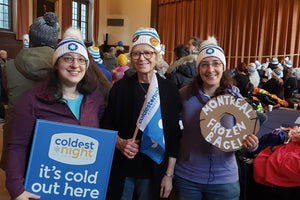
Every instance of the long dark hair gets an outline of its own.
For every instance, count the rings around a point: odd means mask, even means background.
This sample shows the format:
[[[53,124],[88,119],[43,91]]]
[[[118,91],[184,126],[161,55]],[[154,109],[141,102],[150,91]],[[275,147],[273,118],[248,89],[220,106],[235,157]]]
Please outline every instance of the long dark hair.
[[[112,86],[112,84],[106,77],[103,71],[99,68],[97,64],[94,60],[92,56],[91,56],[89,52],[88,54],[90,62],[89,68],[90,70],[94,75],[93,78],[96,80],[94,80],[97,84],[98,89],[99,89],[104,97],[105,102],[107,103],[108,101],[109,92]]]
[[[230,72],[229,70],[225,70],[227,71],[223,72],[220,82],[220,86],[216,89],[215,93],[216,97],[218,95],[226,94],[228,91],[228,89],[231,89],[234,83],[234,81],[231,77]],[[197,75],[193,77],[193,78],[187,86],[187,99],[191,98],[193,96],[197,96],[199,93],[199,89],[202,89],[203,83],[203,81],[199,73]]]
[[[244,72],[247,76],[250,76],[250,73],[246,64],[242,62],[243,63],[239,63],[237,66],[237,68],[240,72]]]
[[[59,59],[61,59],[61,56],[56,62],[54,66],[52,71],[50,71],[47,85],[49,89],[50,93],[55,94],[57,98],[57,102],[61,100],[63,96],[62,91],[62,87],[61,82],[59,78],[58,71],[56,68],[56,67],[58,64]],[[78,91],[80,93],[84,95],[90,94],[91,93],[96,89],[97,85],[93,76],[95,76],[90,67],[86,70],[86,72],[84,76],[81,81],[77,84],[76,88]]]

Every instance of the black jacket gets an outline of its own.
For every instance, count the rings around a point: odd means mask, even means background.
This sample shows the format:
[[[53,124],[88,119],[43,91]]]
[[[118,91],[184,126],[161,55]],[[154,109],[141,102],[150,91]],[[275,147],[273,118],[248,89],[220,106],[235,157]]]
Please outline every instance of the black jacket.
[[[248,75],[242,74],[238,74],[236,75],[235,75],[234,79],[235,79],[237,83],[237,87],[239,88],[240,92],[243,97],[249,97],[250,93],[251,94],[254,87],[252,83],[251,83]]]
[[[274,78],[269,79],[267,82],[266,82],[262,84],[262,89],[264,89],[270,93],[273,94],[278,95],[276,96],[282,99],[282,90],[283,86],[279,81]]]
[[[189,55],[181,58],[172,63],[167,71],[165,75],[168,80],[170,80],[175,83],[178,89],[182,88],[183,87],[189,83],[193,76],[197,74],[196,67],[196,61],[194,56],[193,55]]]
[[[107,194],[107,199],[119,200],[121,196],[125,177],[147,178],[151,177],[153,184],[153,191],[154,199],[159,199],[160,182],[164,175],[168,161],[168,157],[177,157],[179,146],[180,130],[178,122],[179,118],[179,113],[181,109],[181,104],[178,90],[175,85],[156,74],[158,80],[160,99],[161,110],[165,142],[166,154],[164,161],[159,165],[143,154],[139,153],[131,160],[127,159],[117,148],[115,151]],[[131,77],[122,79],[114,84],[110,92],[108,106],[106,110],[101,124],[103,128],[117,130],[120,137],[124,139],[132,138],[136,126],[136,122],[140,112],[144,99],[144,95],[138,83],[137,74],[135,74]],[[139,132],[137,140],[141,137],[141,132]],[[143,99],[139,100],[137,96],[139,96]]]

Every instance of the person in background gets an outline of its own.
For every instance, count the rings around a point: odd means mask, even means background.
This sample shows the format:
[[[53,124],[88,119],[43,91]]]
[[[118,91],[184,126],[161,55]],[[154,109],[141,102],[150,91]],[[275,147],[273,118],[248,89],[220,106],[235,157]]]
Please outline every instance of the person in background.
[[[269,67],[268,67],[267,63],[263,63],[262,65],[262,69],[264,69],[265,73],[265,77],[267,78],[263,78],[261,82],[262,82],[262,84],[272,78],[272,76],[273,70]]]
[[[197,65],[198,73],[189,84],[180,90],[181,99],[183,104],[183,112],[182,114],[184,127],[180,145],[180,152],[176,164],[175,169],[174,188],[176,199],[181,200],[193,199],[202,200],[202,199],[209,200],[221,199],[224,200],[239,200],[240,194],[240,189],[236,157],[234,152],[224,152],[207,142],[201,134],[199,119],[200,113],[203,107],[211,98],[219,95],[228,94],[234,95],[237,98],[243,98],[240,94],[238,88],[232,85],[233,81],[228,73],[224,73],[226,69],[226,62],[224,53],[214,37],[208,37],[208,39],[202,43],[197,61]],[[243,147],[247,149],[254,149],[258,144],[258,139],[254,134],[249,134],[243,142]],[[223,121],[227,124],[232,124],[234,118],[230,115]]]
[[[116,48],[114,47],[110,47],[109,52],[105,52],[103,58],[103,63],[105,66],[107,70],[111,72],[111,70],[118,66],[117,58],[116,55],[117,51],[116,53]]]
[[[9,143],[9,150],[6,174],[6,186],[12,198],[18,200],[40,199],[40,196],[25,191],[24,186],[24,177],[26,170],[26,165],[28,161],[36,120],[41,119],[52,121],[98,128],[100,120],[104,111],[105,107],[103,96],[97,88],[97,84],[90,77],[94,75],[88,69],[89,63],[88,52],[82,40],[82,36],[80,30],[71,28],[67,32],[73,35],[65,35],[65,37],[57,46],[53,55],[52,62],[53,67],[51,72],[46,80],[37,86],[30,89],[23,93],[16,104],[13,115],[13,121]]]
[[[197,37],[194,36],[193,38],[192,36],[188,42],[187,46],[189,49],[191,54],[195,56],[195,60],[196,60],[199,53],[200,48],[202,40]]]
[[[248,97],[250,96],[254,87],[252,83],[250,81],[250,73],[246,64],[244,63],[239,63],[236,69],[237,70],[237,74],[234,76],[235,82],[236,80],[236,85],[239,89],[240,92],[242,96],[247,98]]]
[[[1,71],[6,63],[7,59],[7,51],[3,50],[0,50],[0,63]]]
[[[275,57],[271,59],[271,61],[268,66],[271,70],[277,69],[279,64],[279,62],[277,58]]]
[[[266,64],[262,65],[257,59],[255,62],[255,63],[258,74],[260,78],[260,85],[257,87],[261,88],[261,85],[263,81],[263,79],[266,79],[264,68],[265,68],[264,65]]]
[[[127,66],[128,59],[126,55],[124,54],[120,54],[118,57],[118,66],[111,71],[112,79],[113,79],[113,83],[114,83],[119,80],[123,78],[125,71],[127,71],[129,68],[129,66]]]
[[[190,55],[190,53],[189,48],[182,44],[180,45],[179,45],[174,48],[174,52],[176,57],[176,59],[170,66],[167,71],[165,75],[166,79],[167,79],[173,82],[177,87],[179,89],[187,85],[194,75],[196,75],[196,60],[195,60],[193,55]]]
[[[163,58],[163,60],[164,60],[162,65],[160,70],[158,72],[161,76],[165,78],[165,74],[169,67],[169,65],[164,59],[165,51],[166,51],[165,49],[165,45],[163,44],[161,44],[161,54]]]
[[[89,48],[88,46],[88,52],[92,55],[93,59],[96,63],[97,65],[102,71],[105,75],[108,81],[110,81],[112,84],[112,77],[110,71],[109,71],[106,69],[104,64],[103,63],[102,65],[103,61],[100,56],[99,48],[94,46],[90,46]]]
[[[11,114],[17,100],[22,93],[47,77],[49,72],[52,68],[52,56],[54,52],[54,49],[57,44],[60,28],[58,23],[58,19],[55,13],[51,12],[46,12],[43,17],[38,17],[29,28],[29,36],[31,44],[31,48],[25,48],[20,51],[16,57],[16,59],[8,61],[3,69],[3,86],[7,94],[8,100],[8,106],[6,110],[5,123],[3,129],[3,148],[0,168],[5,169],[5,166],[7,158],[8,139],[10,134]]]
[[[256,67],[255,63],[250,63],[248,66],[248,70],[250,74],[249,77],[251,83],[253,84],[254,88],[258,88],[258,87],[260,88],[261,86],[260,77],[256,68]]]
[[[107,78],[103,72],[98,66],[96,62],[94,60],[92,55],[90,53],[89,56],[89,70],[96,76],[92,76],[92,78],[96,79],[94,80],[97,84],[97,86],[100,91],[104,97],[104,99],[107,106],[108,100],[109,92],[112,86],[112,84]]]
[[[283,62],[283,71],[282,69],[283,73],[283,81],[285,82],[288,77],[289,77],[288,72],[289,69],[292,68],[292,63],[289,59],[289,57],[286,57]]]
[[[272,72],[272,78],[270,79],[266,82],[262,84],[262,89],[263,89],[269,92],[269,93],[277,95],[277,97],[281,98],[282,100],[283,85],[283,81],[280,77],[284,76],[282,71],[278,69],[274,69]]]
[[[180,130],[179,125],[179,115],[181,107],[179,93],[175,85],[169,81],[164,79],[156,73],[156,69],[159,68],[163,60],[160,51],[161,51],[160,40],[156,30],[152,28],[139,28],[133,36],[133,43],[130,52],[131,66],[137,71],[131,76],[120,80],[115,83],[110,91],[109,102],[102,121],[102,128],[110,129],[118,131],[116,146],[110,177],[107,194],[107,199],[117,200],[121,199],[132,200],[134,195],[134,199],[141,200],[150,200],[169,197],[172,187],[173,168],[174,168],[179,147]],[[157,80],[158,87],[155,91],[159,93],[161,115],[156,115],[160,122],[160,130],[150,126],[148,130],[158,137],[164,138],[165,150],[165,154],[157,154],[163,159],[161,163],[156,162],[149,157],[145,153],[141,153],[143,145],[147,137],[140,129],[134,142],[133,137],[136,127],[137,121],[146,98],[151,81],[156,82]],[[156,147],[155,143],[150,147]],[[157,122],[154,127],[157,127]]]
[[[288,69],[288,73],[284,83],[284,99],[286,100],[293,96],[294,94],[298,94],[297,81],[297,77],[295,75],[295,69],[291,67],[289,68]]]

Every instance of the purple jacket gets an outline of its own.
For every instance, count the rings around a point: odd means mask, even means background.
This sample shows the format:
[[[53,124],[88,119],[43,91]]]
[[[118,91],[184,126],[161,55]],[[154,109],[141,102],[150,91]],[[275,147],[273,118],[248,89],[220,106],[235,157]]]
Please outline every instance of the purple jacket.
[[[6,173],[6,186],[12,198],[15,198],[21,194],[25,190],[23,185],[29,154],[36,121],[37,119],[41,119],[77,125],[92,127],[99,127],[99,122],[103,114],[105,107],[104,99],[101,93],[98,89],[94,90],[91,94],[85,95],[82,101],[80,112],[80,120],[77,120],[66,103],[55,101],[55,96],[44,91],[48,91],[45,83],[24,92],[20,97],[13,113],[13,119],[11,136],[9,142],[9,150]]]
[[[200,102],[196,96],[187,99],[187,87],[185,87],[180,90],[183,106],[183,110],[182,112],[184,129],[181,140],[179,157],[178,157],[175,168],[175,174],[180,177],[193,182],[203,184],[223,184],[232,183],[238,181],[238,170],[234,152],[224,152],[209,144],[204,138],[201,133],[200,125],[199,121],[200,113],[203,107],[211,98],[204,94],[202,90],[199,90],[199,97],[201,100]],[[237,87],[234,86],[231,90],[227,91],[231,94],[239,98],[242,98]]]

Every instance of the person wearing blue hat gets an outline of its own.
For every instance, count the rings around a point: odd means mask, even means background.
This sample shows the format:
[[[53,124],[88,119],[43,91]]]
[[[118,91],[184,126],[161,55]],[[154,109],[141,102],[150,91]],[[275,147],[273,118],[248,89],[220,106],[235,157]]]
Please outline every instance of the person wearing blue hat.
[[[103,63],[102,65],[103,61],[100,56],[99,48],[95,46],[90,46],[89,48],[88,46],[88,51],[92,56],[97,65],[102,71],[105,75],[109,82],[112,83],[112,77],[110,71],[106,69],[104,64]]]
[[[272,69],[273,70],[277,68],[279,63],[278,59],[275,57],[271,59],[271,62],[270,62],[268,67]]]

